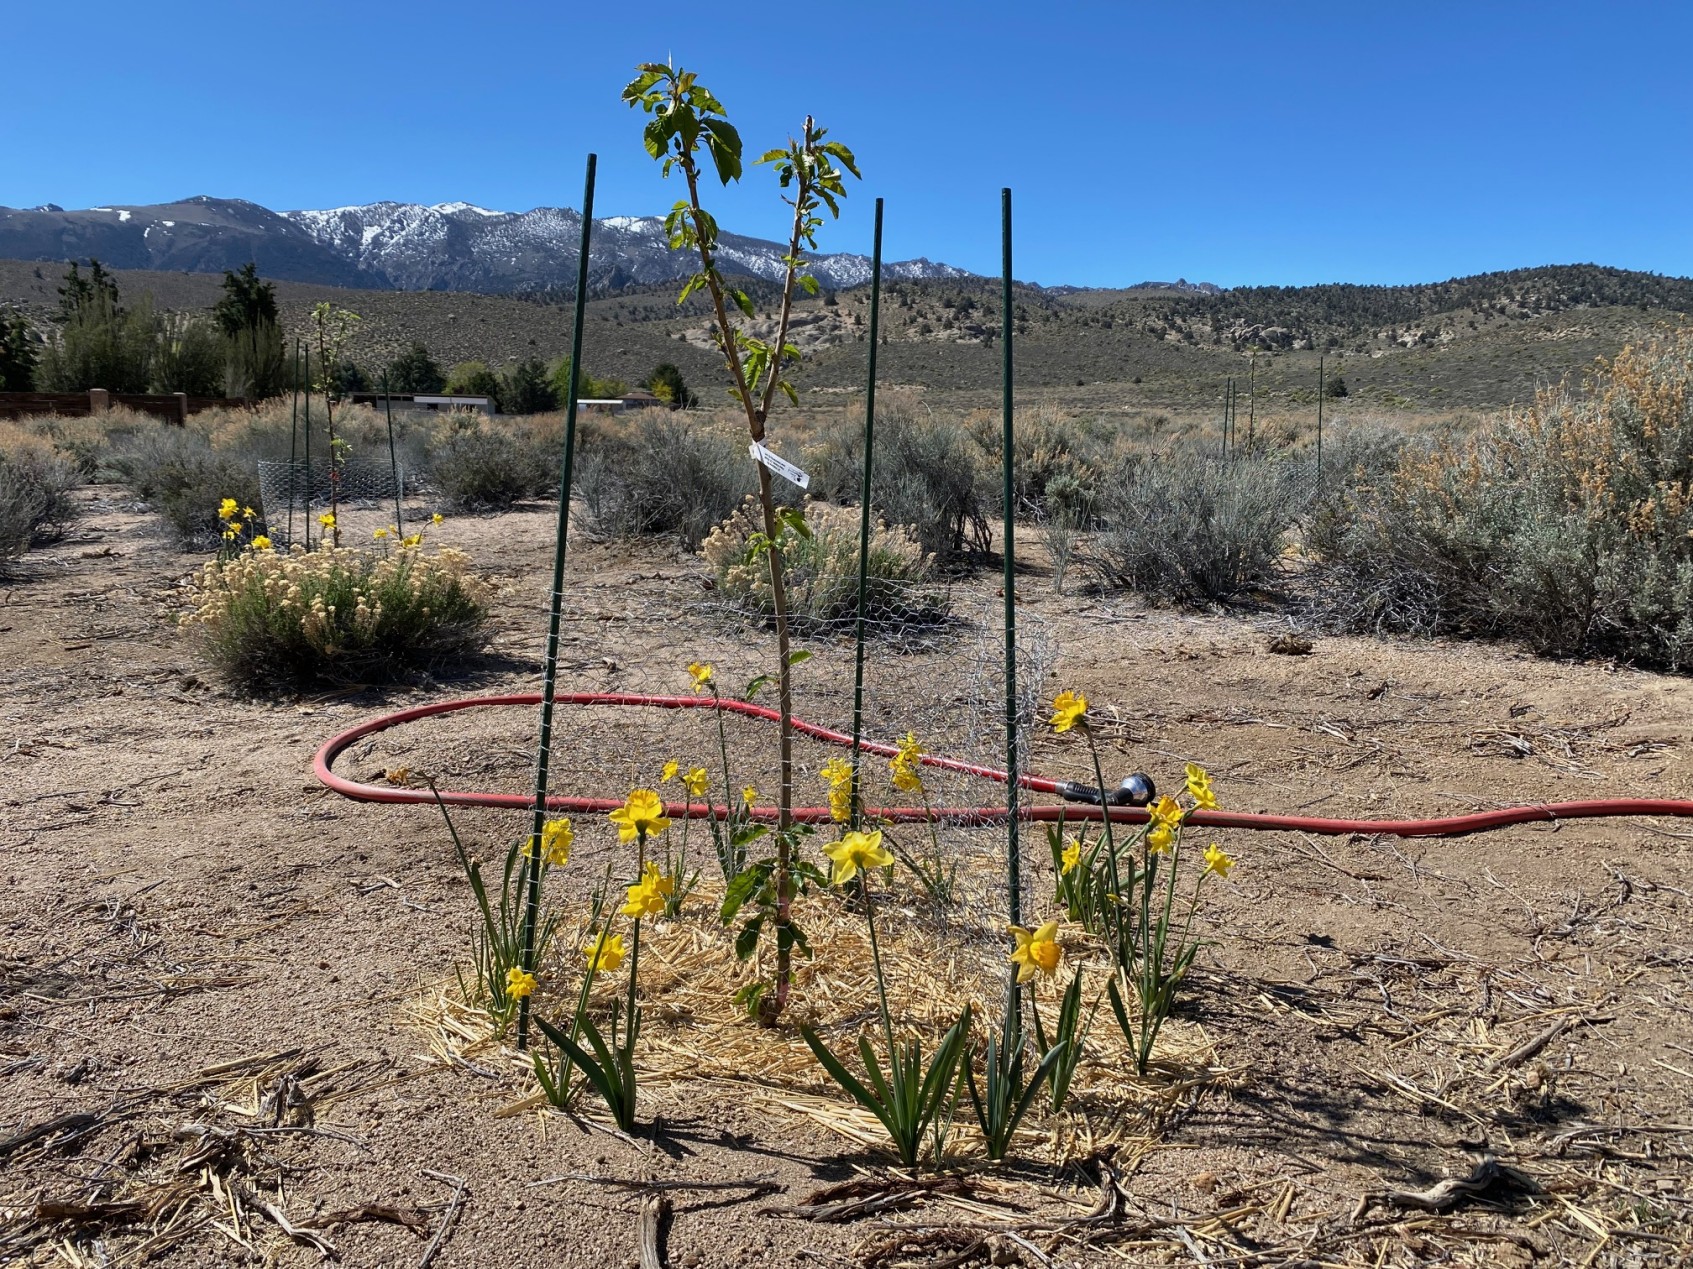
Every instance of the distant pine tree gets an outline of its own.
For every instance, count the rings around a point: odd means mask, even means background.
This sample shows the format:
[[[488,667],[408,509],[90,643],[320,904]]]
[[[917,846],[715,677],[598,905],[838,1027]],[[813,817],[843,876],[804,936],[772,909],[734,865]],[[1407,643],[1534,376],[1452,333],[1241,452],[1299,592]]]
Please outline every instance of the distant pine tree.
[[[275,324],[279,319],[273,284],[258,278],[255,264],[249,261],[238,272],[225,270],[222,284],[224,293],[213,309],[213,318],[226,335],[235,336],[266,323]]]
[[[688,388],[678,367],[671,363],[662,363],[656,367],[642,386],[675,408],[688,408],[697,404],[697,396]]]
[[[441,392],[445,382],[442,370],[433,360],[424,344],[415,340],[407,350],[398,356],[387,368],[387,388],[393,392],[433,394]]]
[[[545,366],[538,358],[529,358],[513,366],[505,377],[500,397],[502,411],[515,414],[532,414],[558,409],[558,398]]]
[[[36,341],[30,323],[21,315],[14,315],[8,318],[0,318],[0,391],[23,392],[33,391],[35,385],[35,373],[38,357]]]

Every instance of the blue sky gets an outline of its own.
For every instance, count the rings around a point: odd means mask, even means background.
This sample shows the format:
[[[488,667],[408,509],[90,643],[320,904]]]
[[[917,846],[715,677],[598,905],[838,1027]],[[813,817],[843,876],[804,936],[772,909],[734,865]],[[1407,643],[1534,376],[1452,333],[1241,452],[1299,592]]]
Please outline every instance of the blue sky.
[[[755,152],[781,143],[808,110],[857,151],[865,177],[824,249],[868,250],[871,198],[886,198],[888,258],[925,255],[986,273],[998,271],[998,189],[1012,186],[1017,206],[1017,276],[1048,284],[1120,285],[1179,276],[1227,285],[1421,281],[1515,266],[1582,261],[1693,275],[1693,79],[1685,71],[1693,7],[1682,3],[1209,3],[814,3],[784,24],[771,4],[702,7],[739,15],[710,30],[680,18],[701,6],[551,3],[214,3],[10,0],[1,41],[34,54],[7,60],[6,106],[0,113],[0,204],[82,206],[163,201],[198,193],[248,198],[279,210],[367,202],[464,200],[499,209],[581,204],[583,155],[600,153],[599,215],[660,213],[677,197],[639,147],[639,119],[617,99],[634,63],[673,55],[716,91]],[[740,188],[712,195],[724,228],[776,238],[785,224],[771,178],[754,168]]]

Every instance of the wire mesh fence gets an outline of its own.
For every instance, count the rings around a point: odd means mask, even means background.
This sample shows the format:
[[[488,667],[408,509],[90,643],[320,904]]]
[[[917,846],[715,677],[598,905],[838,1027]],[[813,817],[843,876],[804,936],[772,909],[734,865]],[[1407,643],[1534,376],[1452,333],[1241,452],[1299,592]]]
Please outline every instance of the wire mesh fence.
[[[333,507],[338,519],[347,518],[342,526],[366,540],[375,529],[392,525],[406,493],[406,472],[396,465],[380,462],[351,460],[331,466],[327,461],[260,461],[257,465],[262,512],[272,540],[282,547],[317,538],[317,517]]]

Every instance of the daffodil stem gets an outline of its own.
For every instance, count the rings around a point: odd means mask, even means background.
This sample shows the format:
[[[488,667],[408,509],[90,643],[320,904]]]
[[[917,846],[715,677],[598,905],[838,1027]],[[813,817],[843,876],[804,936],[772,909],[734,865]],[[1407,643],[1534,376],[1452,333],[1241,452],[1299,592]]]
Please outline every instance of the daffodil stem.
[[[1127,967],[1128,938],[1123,928],[1123,914],[1126,906],[1122,893],[1120,864],[1115,843],[1109,804],[1106,800],[1105,784],[1096,741],[1091,730],[1084,721],[1082,725],[1095,773],[1101,808],[1102,824],[1108,858],[1110,862],[1114,902],[1112,924],[1115,930],[1115,953],[1119,964]],[[1131,863],[1131,889],[1133,884],[1133,864]]]
[[[885,983],[874,916],[874,900],[868,872],[861,869],[863,887],[862,892],[877,984],[880,1007],[888,1049],[890,1063],[896,1061],[895,1044],[890,1012],[885,987]]]

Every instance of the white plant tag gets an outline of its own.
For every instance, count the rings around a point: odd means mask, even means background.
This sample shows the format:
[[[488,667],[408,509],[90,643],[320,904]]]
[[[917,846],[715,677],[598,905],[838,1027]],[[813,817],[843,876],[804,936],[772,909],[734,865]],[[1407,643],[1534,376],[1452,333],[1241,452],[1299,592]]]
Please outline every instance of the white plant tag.
[[[809,475],[800,468],[777,455],[761,443],[754,442],[749,445],[749,451],[754,461],[760,463],[773,473],[782,477],[803,490],[807,489],[809,484]]]

